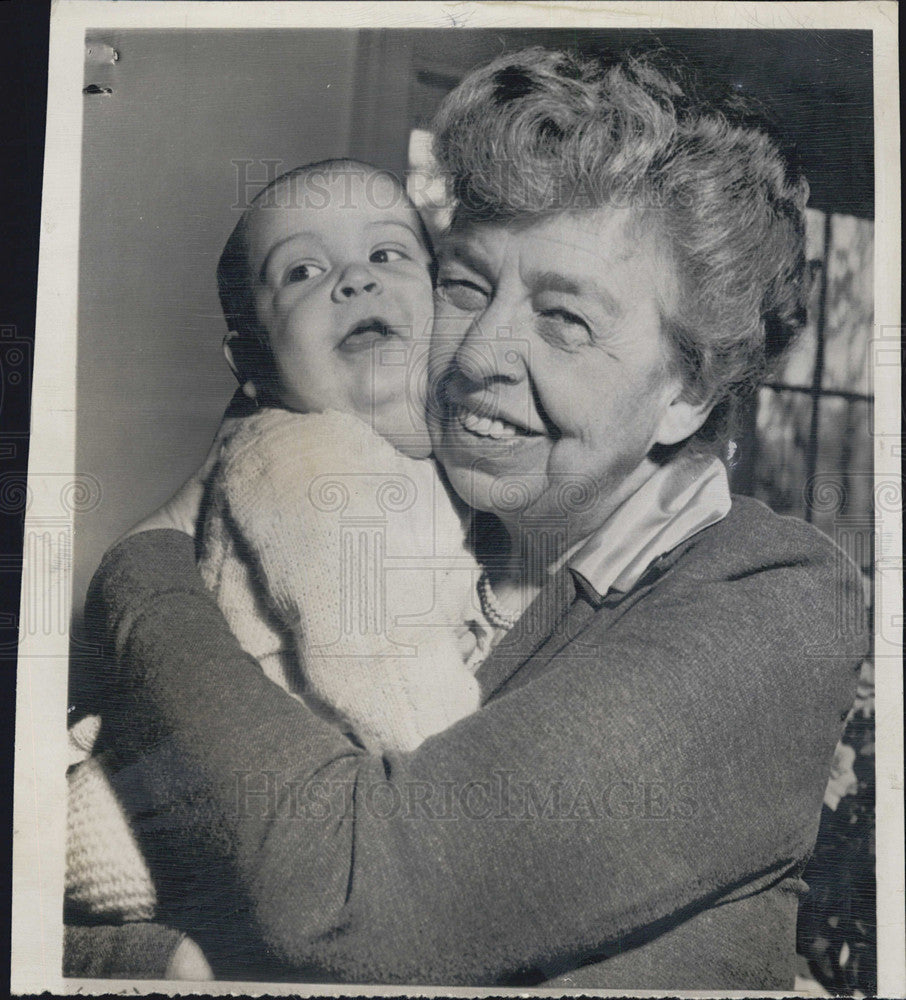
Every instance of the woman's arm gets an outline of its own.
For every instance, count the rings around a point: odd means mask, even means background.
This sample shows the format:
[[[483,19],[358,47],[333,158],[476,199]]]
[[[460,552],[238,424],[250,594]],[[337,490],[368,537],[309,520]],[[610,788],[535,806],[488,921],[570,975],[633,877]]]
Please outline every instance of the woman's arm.
[[[164,803],[180,798],[194,804],[180,812],[186,835],[208,839],[236,871],[266,944],[289,964],[344,981],[499,982],[522,973],[560,968],[658,920],[769,885],[797,865],[811,847],[823,785],[821,776],[837,735],[827,721],[839,710],[841,683],[820,674],[845,670],[819,654],[790,661],[790,652],[833,640],[839,582],[832,555],[789,552],[766,569],[733,579],[662,588],[623,614],[603,636],[566,645],[546,674],[513,689],[408,755],[379,757],[367,754],[264,678],[256,664],[243,654],[195,571],[192,540],[162,530],[133,537],[110,552],[93,583],[89,609],[112,644],[132,711],[119,714],[121,746],[131,741],[133,760],[155,759],[153,783]]]

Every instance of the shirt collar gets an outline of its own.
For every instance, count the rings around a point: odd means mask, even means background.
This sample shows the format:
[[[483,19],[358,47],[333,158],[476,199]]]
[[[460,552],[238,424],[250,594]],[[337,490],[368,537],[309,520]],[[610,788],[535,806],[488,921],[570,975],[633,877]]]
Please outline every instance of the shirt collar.
[[[700,531],[722,520],[730,510],[731,502],[726,468],[718,458],[705,455],[683,455],[662,466],[631,496],[572,554],[567,563],[581,593],[597,604],[611,591],[628,592],[654,561]]]

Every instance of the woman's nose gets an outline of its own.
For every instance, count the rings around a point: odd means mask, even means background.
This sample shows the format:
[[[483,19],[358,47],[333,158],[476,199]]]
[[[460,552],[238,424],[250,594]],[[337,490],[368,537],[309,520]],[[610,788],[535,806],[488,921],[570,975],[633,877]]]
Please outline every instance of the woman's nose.
[[[363,294],[377,294],[382,291],[382,287],[376,275],[368,268],[362,264],[349,264],[341,273],[333,289],[332,298],[335,302],[342,302]]]
[[[462,374],[477,383],[494,381],[512,383],[518,382],[524,377],[529,361],[530,344],[526,337],[520,335],[518,329],[500,322],[487,312],[481,317],[473,320],[459,344],[456,354],[456,364]]]

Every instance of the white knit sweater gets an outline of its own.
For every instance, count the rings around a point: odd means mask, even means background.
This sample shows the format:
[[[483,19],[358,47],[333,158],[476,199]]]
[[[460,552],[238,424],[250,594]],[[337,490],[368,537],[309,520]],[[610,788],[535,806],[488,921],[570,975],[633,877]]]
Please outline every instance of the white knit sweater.
[[[464,664],[464,636],[468,623],[481,618],[475,594],[479,566],[464,544],[464,530],[432,461],[408,458],[355,417],[344,413],[302,414],[266,408],[241,423],[223,445],[220,463],[213,479],[202,538],[200,570],[243,648],[258,660],[269,677],[285,689],[336,715],[372,750],[408,750],[477,709],[479,702],[474,656]]]
[[[343,413],[301,414],[269,407],[247,418],[224,441],[210,487],[201,537],[200,570],[243,648],[258,660],[271,680],[345,726],[373,751],[408,750],[476,710],[480,693],[473,674],[486,648],[488,629],[476,600],[477,563],[464,544],[464,531],[432,461],[407,458],[355,417]],[[77,763],[69,772],[69,819],[66,892],[68,900],[100,920],[148,920],[154,915],[157,895],[126,816],[106,778],[104,757],[89,756],[98,721],[91,717],[70,735]]]

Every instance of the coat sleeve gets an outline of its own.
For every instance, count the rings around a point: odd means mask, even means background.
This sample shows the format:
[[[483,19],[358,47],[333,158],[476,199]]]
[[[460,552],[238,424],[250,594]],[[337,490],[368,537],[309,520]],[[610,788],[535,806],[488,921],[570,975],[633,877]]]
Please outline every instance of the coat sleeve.
[[[183,811],[184,835],[198,837],[206,824],[247,895],[265,945],[291,966],[341,981],[500,983],[530,972],[568,967],[659,921],[766,887],[797,868],[812,847],[830,757],[852,687],[852,651],[833,646],[841,582],[830,557],[797,553],[754,572],[688,586],[656,588],[597,639],[593,630],[567,644],[542,675],[509,691],[409,754],[370,756],[268,682],[239,648],[195,572],[191,540],[160,530],[129,538],[109,554],[91,586],[90,611],[111,644],[123,686],[148,723],[127,725],[118,737],[140,757],[156,739],[175,751],[158,755],[156,786],[163,798],[184,792],[198,807]],[[851,580],[842,599],[856,600]]]

